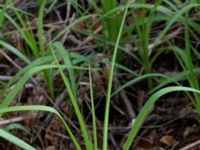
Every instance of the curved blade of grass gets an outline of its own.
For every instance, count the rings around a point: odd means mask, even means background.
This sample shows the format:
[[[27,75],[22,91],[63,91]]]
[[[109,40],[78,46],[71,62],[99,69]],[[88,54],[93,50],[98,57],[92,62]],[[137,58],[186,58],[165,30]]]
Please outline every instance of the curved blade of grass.
[[[22,148],[22,149],[29,150],[36,150],[36,149],[22,140],[6,131],[2,129],[0,129],[0,137],[1,137],[10,142]]]
[[[178,11],[178,10],[176,6],[175,4],[174,6],[174,3],[168,0],[163,0],[163,2],[170,6],[173,10]]]
[[[173,78],[171,78],[165,75],[157,73],[148,73],[150,74],[145,74],[141,76],[139,76],[127,82],[123,85],[118,88],[115,92],[113,92],[111,96],[114,96],[115,95],[122,90],[138,82],[143,80],[144,79],[151,77],[156,77],[154,76],[166,78],[170,80],[172,82],[178,83],[177,82],[176,80],[173,80]]]
[[[53,108],[52,108],[48,106],[35,105],[31,105],[29,106],[16,106],[8,107],[0,108],[0,114],[9,113],[7,112],[23,111],[45,111],[53,113],[59,117],[59,118],[62,122],[69,135],[75,146],[77,150],[81,150],[80,146],[70,129],[69,127],[63,118],[59,113],[58,111]],[[26,149],[29,150],[31,149]]]
[[[41,57],[36,59],[32,62],[23,68],[22,68],[14,75],[12,79],[10,79],[8,83],[6,83],[5,87],[4,85],[4,89],[1,93],[0,91],[1,95],[1,97],[3,97],[2,95],[7,91],[5,90],[9,89],[9,87],[17,81],[18,81],[20,77],[32,69],[38,66],[46,64],[52,62],[54,60],[53,56],[44,56],[46,57]],[[71,53],[72,60],[74,64],[75,64],[86,61],[90,58],[88,58],[84,56],[78,55],[80,54]],[[76,69],[83,69],[87,70],[87,68],[82,68],[84,67],[77,68],[76,66]],[[60,58],[62,57],[58,54],[57,56]],[[70,68],[69,66],[68,68]]]
[[[42,65],[48,63],[50,63],[53,59],[53,57],[51,56],[47,56],[43,57],[36,59],[32,62],[26,66],[20,69],[12,78],[12,80],[11,78],[7,84],[6,84],[4,88],[4,92],[14,83],[19,80],[20,77],[27,72],[33,68],[35,68],[37,66]]]
[[[8,89],[10,89],[10,86],[15,83],[15,82],[19,80],[20,77],[33,68],[35,68],[35,67],[43,64],[50,63],[52,60],[53,62],[53,57],[51,56],[47,56],[43,57],[36,59],[32,62],[26,66],[22,68],[8,81],[5,85],[3,89],[0,93],[0,98],[4,99],[2,98],[4,98],[4,94],[8,92]]]
[[[188,71],[184,71],[182,72],[175,74],[177,75],[170,76],[166,79],[160,82],[158,86],[154,87],[149,93],[149,94],[153,93],[159,89],[169,84],[174,82],[175,81],[178,83],[180,81],[186,80],[187,78],[187,74],[190,72]],[[196,73],[200,73],[200,68],[195,68],[194,71]]]
[[[177,86],[170,86],[172,87],[167,87],[160,90],[153,94],[148,100],[140,111],[140,112],[137,117],[129,133],[124,145],[123,146],[123,150],[129,150],[131,145],[139,130],[142,124],[145,117],[148,113],[149,111],[153,106],[156,101],[162,96],[168,93],[179,91],[183,91],[192,92],[200,93],[200,91],[189,87]]]
[[[59,63],[54,51],[53,47],[50,44],[49,47],[51,51],[56,63],[61,76],[63,80],[69,95],[70,99],[75,111],[77,117],[81,128],[81,130],[83,137],[86,147],[86,149],[91,150],[93,146],[90,140],[89,134],[88,134],[85,122],[84,121],[83,117],[79,108],[76,97],[74,94],[69,81],[67,77],[65,75],[62,69],[60,64]]]
[[[1,45],[8,50],[17,56],[21,59],[28,64],[31,62],[28,57],[27,57],[14,47],[11,45],[1,40],[0,41],[0,45]]]
[[[109,116],[109,112],[111,96],[112,84],[114,68],[115,63],[117,55],[117,51],[118,49],[119,43],[123,28],[125,21],[125,20],[128,10],[130,3],[129,1],[128,3],[125,10],[121,24],[118,35],[115,46],[113,53],[112,60],[109,73],[108,85],[106,99],[105,113],[104,117],[104,121],[103,138],[103,146],[102,148],[103,150],[107,150],[108,134],[108,126]]]
[[[43,66],[38,66],[34,68],[33,68],[30,70],[20,78],[20,80],[18,81],[7,95],[6,97],[0,105],[0,108],[8,107],[9,105],[17,94],[22,88],[26,82],[33,74],[47,69],[55,68],[59,67],[56,65],[41,65]],[[79,67],[74,67],[74,69],[80,69],[87,70],[87,68]],[[69,66],[63,65],[60,67],[65,68]]]
[[[186,64],[187,64],[186,60],[187,62],[187,57],[185,52],[183,50],[176,46],[170,46],[169,48],[174,52],[176,57],[179,62],[180,66],[184,69],[182,70],[187,70]]]
[[[22,125],[18,123],[13,123],[8,125],[3,129],[6,131],[13,130],[17,130],[15,129],[20,130],[25,132],[30,135],[31,135],[30,131]]]

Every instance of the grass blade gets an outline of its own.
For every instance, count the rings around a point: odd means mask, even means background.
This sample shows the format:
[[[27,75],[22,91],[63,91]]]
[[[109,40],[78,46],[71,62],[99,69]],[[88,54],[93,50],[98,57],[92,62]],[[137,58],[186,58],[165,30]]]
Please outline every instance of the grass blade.
[[[109,115],[109,111],[111,96],[112,84],[114,68],[115,63],[116,59],[117,53],[118,48],[120,39],[122,32],[125,20],[128,10],[130,4],[129,1],[125,10],[122,22],[120,28],[116,42],[112,58],[112,60],[109,73],[108,86],[107,90],[106,103],[105,110],[104,121],[103,138],[103,148],[101,149],[106,150],[107,150],[108,134],[108,127]]]
[[[96,117],[95,113],[94,98],[93,91],[92,78],[91,71],[91,67],[89,64],[89,79],[90,83],[89,81],[90,85],[90,92],[91,106],[92,117],[93,131],[93,136],[94,146],[94,150],[98,150],[98,142],[97,137],[96,122]]]
[[[53,113],[57,115],[62,122],[69,135],[75,146],[77,150],[81,150],[80,146],[70,129],[69,127],[63,118],[59,113],[58,111],[53,108],[47,106],[35,105],[30,105],[28,106],[18,106],[8,107],[0,108],[0,114],[9,113],[7,112],[23,111],[45,111]],[[26,149],[29,150],[33,150],[31,149]]]
[[[22,149],[29,150],[36,150],[36,149],[22,140],[17,137],[13,135],[8,132],[7,132],[2,129],[0,129],[0,137],[1,137],[14,144],[22,148]]]
[[[76,95],[76,90],[75,77],[75,73],[73,67],[73,65],[70,53],[69,54],[68,50],[65,49],[63,45],[59,42],[55,42],[54,44],[53,42],[53,46],[57,48],[59,51],[58,51],[60,54],[66,65],[70,67],[68,69],[70,81],[71,87],[72,85],[73,94]]]
[[[0,45],[1,45],[8,50],[14,54],[22,60],[28,64],[31,62],[28,57],[27,57],[23,54],[17,49],[9,44],[1,40],[0,41]]]
[[[140,112],[137,117],[128,135],[127,140],[126,140],[124,145],[123,146],[123,150],[129,150],[132,143],[135,138],[137,133],[138,133],[139,129],[142,124],[144,119],[147,115],[149,111],[153,106],[156,101],[162,96],[168,93],[179,91],[193,92],[200,93],[200,91],[189,87],[177,86],[170,86],[172,87],[167,87],[160,90],[156,92],[151,96],[143,107],[140,111]]]
[[[80,124],[81,131],[83,135],[84,140],[86,147],[86,149],[90,150],[91,148],[92,150],[92,143],[91,143],[89,135],[87,131],[86,125],[84,121],[83,117],[81,113],[77,102],[76,97],[73,93],[70,83],[68,79],[65,75],[62,69],[60,64],[59,63],[54,51],[53,47],[50,45],[49,47],[55,60],[61,76],[63,80],[67,90],[72,104],[74,108],[75,112]]]

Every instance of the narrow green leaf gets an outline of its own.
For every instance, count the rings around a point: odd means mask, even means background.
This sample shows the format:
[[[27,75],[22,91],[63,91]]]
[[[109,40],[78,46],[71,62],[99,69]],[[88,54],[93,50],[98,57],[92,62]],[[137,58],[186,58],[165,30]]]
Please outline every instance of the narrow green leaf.
[[[29,150],[36,150],[36,149],[22,140],[17,137],[13,135],[8,132],[7,132],[2,129],[0,129],[0,137],[1,137],[14,144],[22,148],[22,149]]]
[[[156,101],[159,100],[160,97],[168,93],[179,91],[192,92],[200,93],[200,91],[189,87],[177,86],[170,86],[172,87],[167,87],[160,90],[154,93],[147,101],[143,107],[140,111],[129,133],[124,145],[123,146],[123,150],[129,150],[133,141],[135,138],[143,122],[145,117],[147,116],[149,111],[153,106]]]

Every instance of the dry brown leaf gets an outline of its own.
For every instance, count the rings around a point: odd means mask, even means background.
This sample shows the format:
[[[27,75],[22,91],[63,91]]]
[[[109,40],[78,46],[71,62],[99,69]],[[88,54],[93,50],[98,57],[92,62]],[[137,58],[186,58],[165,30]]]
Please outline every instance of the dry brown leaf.
[[[192,127],[186,127],[183,132],[183,137],[185,138],[196,131],[196,128]]]
[[[136,150],[152,150],[153,149],[153,145],[152,142],[144,138],[140,138],[136,143],[136,145],[131,149]]]
[[[169,146],[171,146],[175,144],[177,142],[173,136],[167,135],[165,135],[161,137],[160,142]]]

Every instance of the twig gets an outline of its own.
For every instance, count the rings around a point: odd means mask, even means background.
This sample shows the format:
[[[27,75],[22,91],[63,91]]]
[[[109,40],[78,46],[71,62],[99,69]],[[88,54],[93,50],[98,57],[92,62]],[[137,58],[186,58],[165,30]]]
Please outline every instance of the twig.
[[[6,76],[0,75],[0,80],[5,81],[7,81],[11,79],[13,77],[11,76]]]
[[[63,36],[61,40],[62,41],[60,42],[64,44],[67,38],[70,31],[67,31]],[[69,24],[73,22],[75,18],[75,14],[73,14],[69,22]]]
[[[128,114],[130,117],[132,119],[136,117],[136,114],[132,107],[132,106],[129,99],[128,98],[124,90],[122,90],[121,92],[120,90],[120,95],[125,106]],[[116,77],[116,82],[119,87],[120,85],[120,83],[118,79]]]
[[[113,133],[109,133],[109,137],[113,145],[115,150],[120,150],[120,149],[113,135]]]
[[[25,119],[23,118],[25,117],[20,116],[20,117],[11,118],[11,119],[2,120],[0,121],[0,125],[4,125],[12,123],[19,122]]]
[[[181,150],[191,150],[191,148],[193,148],[195,146],[200,145],[200,139],[196,141],[180,149]]]
[[[12,60],[2,49],[0,49],[0,53],[14,66],[18,69],[22,68]]]

